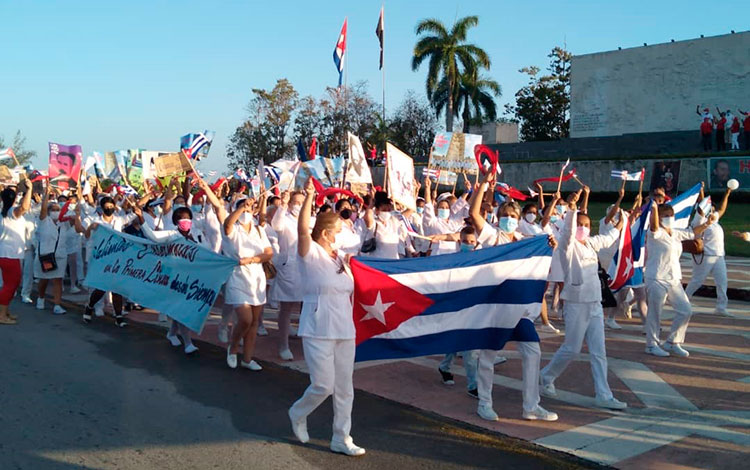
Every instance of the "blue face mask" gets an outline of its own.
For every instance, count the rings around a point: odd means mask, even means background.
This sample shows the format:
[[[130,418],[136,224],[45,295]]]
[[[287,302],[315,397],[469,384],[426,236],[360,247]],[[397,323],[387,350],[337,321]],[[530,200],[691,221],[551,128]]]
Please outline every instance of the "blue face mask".
[[[492,223],[493,218],[493,214],[491,212],[486,214],[485,219],[488,223]]]
[[[421,215],[424,213],[424,207],[417,207],[416,210],[417,213]]]
[[[557,205],[556,207],[557,213],[561,215],[565,214],[566,210],[566,207],[561,205]]]
[[[556,223],[559,219],[560,218],[556,215],[551,215],[549,221],[550,219],[550,223]]]
[[[160,206],[155,206],[153,209],[155,215],[160,215],[162,212],[162,207]]]
[[[201,205],[192,205],[191,207],[191,211],[194,213],[201,213],[203,208],[203,206]]]
[[[184,204],[174,204],[173,207],[173,211],[174,209],[183,208],[187,206]]]
[[[504,232],[514,232],[518,226],[518,220],[512,217],[501,217],[499,221],[499,228]]]
[[[440,219],[448,219],[450,215],[450,210],[448,209],[443,208],[437,210],[437,217]]]
[[[460,246],[460,251],[463,252],[471,252],[475,250],[475,245],[473,245],[465,243],[461,243]]]

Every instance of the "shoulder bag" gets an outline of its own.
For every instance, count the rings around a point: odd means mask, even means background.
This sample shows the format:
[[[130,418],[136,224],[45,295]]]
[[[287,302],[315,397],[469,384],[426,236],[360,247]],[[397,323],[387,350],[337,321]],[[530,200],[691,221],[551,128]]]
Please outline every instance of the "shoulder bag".
[[[41,265],[41,269],[43,273],[51,272],[57,269],[57,265],[55,255],[58,246],[60,235],[60,226],[57,229],[57,238],[54,250],[50,253],[45,254],[41,254],[40,246],[40,242],[38,243],[39,257],[39,261]]]
[[[375,221],[375,231],[373,237],[365,240],[361,247],[360,251],[363,253],[370,253],[376,250],[377,246],[376,237],[378,228],[377,221]]]

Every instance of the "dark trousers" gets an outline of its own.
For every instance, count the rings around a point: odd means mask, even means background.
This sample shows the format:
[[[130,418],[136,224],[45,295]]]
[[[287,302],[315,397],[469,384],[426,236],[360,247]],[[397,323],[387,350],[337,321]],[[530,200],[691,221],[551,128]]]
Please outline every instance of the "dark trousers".
[[[710,151],[712,146],[711,143],[711,134],[702,134],[702,138],[703,150],[706,151]]]
[[[750,151],[750,131],[744,131],[744,149]]]
[[[723,129],[716,131],[716,141],[717,151],[726,151],[725,132]]]

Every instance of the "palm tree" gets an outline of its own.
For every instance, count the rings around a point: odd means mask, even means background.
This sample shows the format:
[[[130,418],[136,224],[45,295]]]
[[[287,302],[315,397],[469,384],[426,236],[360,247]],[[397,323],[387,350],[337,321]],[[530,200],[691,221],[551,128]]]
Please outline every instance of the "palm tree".
[[[424,60],[429,59],[427,80],[426,85],[427,97],[431,101],[442,75],[447,81],[447,87],[446,128],[449,132],[453,130],[453,120],[455,113],[456,91],[462,71],[459,65],[463,67],[464,71],[477,69],[479,67],[489,68],[491,64],[488,54],[476,45],[465,43],[468,30],[478,24],[478,16],[469,16],[460,19],[453,26],[450,31],[437,19],[429,19],[423,20],[417,25],[416,34],[433,33],[420,38],[415,46],[412,61],[412,70],[417,71]]]
[[[455,89],[453,96],[455,118],[461,115],[463,122],[463,132],[468,133],[470,124],[480,124],[484,122],[493,121],[497,118],[497,106],[494,98],[501,96],[501,87],[497,82],[479,74],[476,69],[460,74],[458,85]],[[441,113],[443,109],[448,107],[448,83],[445,76],[438,84],[432,96],[433,104],[437,114]]]

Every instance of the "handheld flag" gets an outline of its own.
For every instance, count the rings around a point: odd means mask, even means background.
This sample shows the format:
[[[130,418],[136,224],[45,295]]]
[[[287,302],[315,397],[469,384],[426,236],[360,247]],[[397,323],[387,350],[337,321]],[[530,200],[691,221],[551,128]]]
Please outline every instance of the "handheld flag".
[[[344,67],[344,60],[346,48],[347,20],[346,17],[343,25],[334,50],[333,55],[333,60],[339,74],[338,86],[340,87],[342,83]]]
[[[633,273],[631,277],[625,281],[623,287],[639,287],[644,285],[643,269],[645,265],[645,254],[646,236],[650,226],[651,211],[653,210],[653,202],[649,201],[642,209],[641,215],[635,220],[630,228],[633,265]],[[617,266],[620,262],[619,250],[616,257],[611,264]]]
[[[620,179],[626,181],[642,181],[644,177],[645,170],[641,170],[636,172],[629,172],[625,170],[611,170],[611,177],[616,179]]]
[[[689,224],[689,218],[694,206],[695,206],[700,193],[701,184],[700,182],[667,203],[674,208],[674,222],[673,227],[683,229],[687,228]]]
[[[609,272],[610,277],[609,286],[611,290],[617,290],[624,286],[626,282],[633,276],[634,272],[632,234],[630,224],[625,220],[620,231],[618,249],[610,265]],[[621,212],[620,217],[626,216]]]

